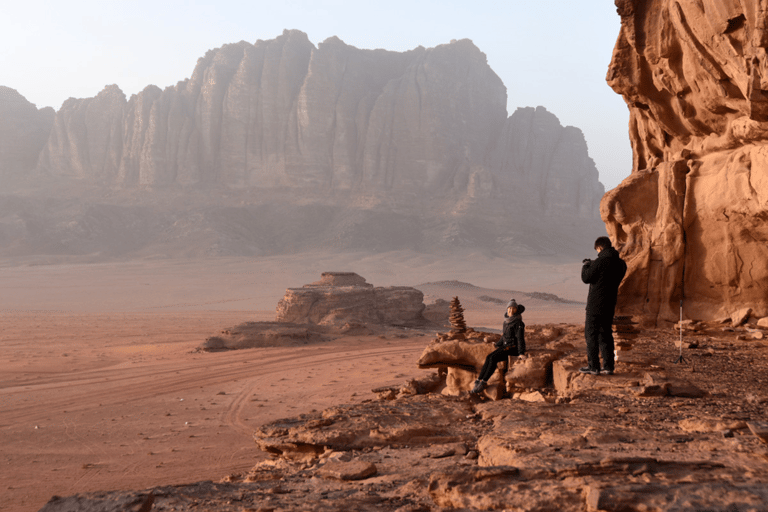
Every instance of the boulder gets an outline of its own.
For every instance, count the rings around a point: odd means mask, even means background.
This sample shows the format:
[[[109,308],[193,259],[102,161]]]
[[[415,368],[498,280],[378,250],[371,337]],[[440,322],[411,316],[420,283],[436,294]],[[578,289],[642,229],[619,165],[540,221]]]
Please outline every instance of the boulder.
[[[512,398],[528,402],[547,402],[546,398],[541,392],[537,391],[523,391],[525,392],[515,393]]]
[[[419,368],[437,368],[441,367],[450,368],[456,368],[475,373],[479,372],[485,360],[486,356],[496,348],[490,343],[473,343],[465,341],[455,340],[449,340],[441,342],[431,342],[423,351],[417,363]]]
[[[370,477],[376,475],[377,471],[376,465],[370,462],[365,462],[357,460],[349,461],[348,462],[331,460],[327,462],[318,470],[318,475],[325,477],[345,481],[358,480],[362,480]]]
[[[470,371],[454,367],[448,367],[446,374],[446,385],[442,392],[444,394],[451,396],[458,396],[473,389],[476,380],[478,375],[478,371]]]
[[[734,328],[743,324],[747,321],[749,317],[752,312],[752,308],[748,307],[746,308],[742,308],[732,313],[731,318],[731,323]]]
[[[523,359],[516,357],[509,357],[509,370],[505,376],[508,391],[511,392],[516,389],[531,389],[544,388],[552,378],[552,363],[562,354],[556,351],[531,349],[527,353],[527,357]]]
[[[764,444],[768,444],[768,423],[764,422],[748,422],[747,426],[752,433]]]
[[[425,348],[418,362],[419,368],[447,368],[445,389],[441,393],[452,396],[457,396],[472,390],[475,382],[488,354],[495,349],[494,344],[482,342],[478,343],[456,340],[450,340],[439,342],[433,342]],[[501,367],[489,378],[487,386],[482,393],[485,397],[495,400],[501,399],[507,395],[507,385],[504,379],[506,368],[506,363],[497,365]]]

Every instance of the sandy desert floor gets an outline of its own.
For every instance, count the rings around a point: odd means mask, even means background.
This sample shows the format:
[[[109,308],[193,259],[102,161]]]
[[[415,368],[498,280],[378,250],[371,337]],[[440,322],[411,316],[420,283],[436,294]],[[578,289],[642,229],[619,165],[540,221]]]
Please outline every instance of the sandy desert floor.
[[[323,270],[357,271],[375,285],[424,285],[425,302],[458,294],[464,305],[469,326],[498,328],[500,307],[477,298],[490,295],[506,299],[508,294],[539,291],[578,301],[587,289],[578,279],[579,263],[513,262],[478,257],[441,262],[422,255],[400,253],[369,257],[355,255],[276,258],[255,261],[240,259],[130,262],[119,264],[22,266],[0,262],[0,281],[4,290],[0,301],[0,488],[5,499],[0,502],[0,511],[36,511],[52,496],[99,490],[126,489],[218,479],[230,473],[246,471],[264,457],[251,440],[254,427],[278,418],[371,398],[371,389],[425,376],[415,364],[431,333],[413,331],[380,336],[348,337],[321,344],[287,348],[268,348],[219,353],[200,353],[193,350],[217,330],[249,320],[270,320],[286,287],[296,287],[317,280]],[[580,322],[584,304],[529,300],[527,323]]]

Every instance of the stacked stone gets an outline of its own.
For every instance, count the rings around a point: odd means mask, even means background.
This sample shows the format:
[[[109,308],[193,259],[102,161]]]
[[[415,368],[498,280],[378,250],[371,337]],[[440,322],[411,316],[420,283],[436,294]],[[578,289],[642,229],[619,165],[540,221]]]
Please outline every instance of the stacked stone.
[[[450,303],[450,313],[449,320],[452,327],[451,332],[452,337],[457,338],[464,338],[465,333],[467,332],[467,328],[463,313],[464,310],[460,303],[458,296],[455,296]]]
[[[631,350],[639,334],[639,330],[635,326],[637,322],[633,322],[631,316],[615,316],[613,322],[613,333],[615,344],[615,357],[617,361],[621,353]]]

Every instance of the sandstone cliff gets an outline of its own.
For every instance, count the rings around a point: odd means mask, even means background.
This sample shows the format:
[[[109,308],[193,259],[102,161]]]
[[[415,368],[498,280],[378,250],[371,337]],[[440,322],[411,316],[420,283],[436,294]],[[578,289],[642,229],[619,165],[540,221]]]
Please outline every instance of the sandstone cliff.
[[[630,134],[634,155],[632,174],[602,200],[601,215],[630,268],[621,290],[620,310],[660,320],[676,319],[679,302],[684,293],[686,314],[693,318],[711,319],[730,315],[735,310],[749,305],[759,317],[768,313],[768,244],[768,227],[764,221],[768,216],[768,149],[768,13],[763,2],[755,0],[698,1],[690,0],[615,0],[622,25],[606,80],[630,107]]]
[[[228,226],[217,234],[225,238],[249,217],[245,250],[227,249],[231,241],[213,242],[215,252],[249,254],[313,248],[383,250],[404,248],[426,250],[460,247],[499,249],[518,256],[583,252],[583,241],[603,233],[597,209],[604,190],[580,129],[564,126],[542,107],[520,109],[508,117],[506,88],[487,63],[485,55],[468,39],[404,52],[356,49],[333,36],[315,47],[302,32],[292,30],[270,41],[240,42],[209,51],[198,62],[190,78],[162,90],[152,84],[129,99],[113,84],[93,98],[67,100],[57,114],[36,169],[53,183],[74,183],[76,188],[146,196],[147,190],[165,198],[181,192],[210,191],[185,202],[180,212],[157,211],[155,199],[148,215],[171,227],[171,232],[147,235],[147,239],[172,238],[181,224],[187,232],[222,223]],[[74,231],[90,230],[85,211],[72,216],[52,214],[69,234],[52,237],[90,246],[92,238],[71,237],[72,226],[87,223]],[[296,241],[286,240],[286,229],[276,236],[262,219],[286,221]],[[93,206],[107,200],[104,193]]]
[[[594,217],[602,189],[580,130],[563,126],[543,109],[524,109],[507,119],[505,86],[488,65],[484,54],[468,39],[428,49],[420,47],[405,53],[354,48],[333,37],[315,47],[301,31],[286,31],[275,40],[231,44],[208,52],[197,64],[192,77],[164,90],[151,85],[127,101],[116,86],[109,86],[94,98],[67,101],[57,115],[54,130],[40,158],[41,171],[123,186],[210,183],[236,187],[291,187],[319,193],[354,191],[357,197],[389,197],[395,192],[413,197],[448,193],[490,196],[495,183],[517,189],[535,187],[538,210],[557,212],[564,209],[586,218]]]
[[[0,86],[0,182],[6,186],[17,181],[25,176],[36,167],[39,154],[47,140],[55,114],[54,110],[49,107],[39,110],[16,91],[8,87]]]

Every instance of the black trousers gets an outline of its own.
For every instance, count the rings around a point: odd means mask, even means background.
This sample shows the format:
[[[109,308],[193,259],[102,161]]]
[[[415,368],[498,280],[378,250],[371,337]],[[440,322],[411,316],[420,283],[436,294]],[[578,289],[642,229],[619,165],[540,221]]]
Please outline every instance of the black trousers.
[[[497,368],[497,364],[502,361],[506,361],[509,356],[513,355],[513,351],[509,349],[497,348],[486,357],[484,364],[480,372],[478,379],[487,382],[489,378],[493,375]]]
[[[613,315],[593,315],[587,314],[585,325],[585,335],[587,347],[587,355],[589,368],[597,370],[601,369],[600,360],[601,356],[603,363],[602,369],[614,370],[615,359],[614,358],[614,342],[612,331]]]

